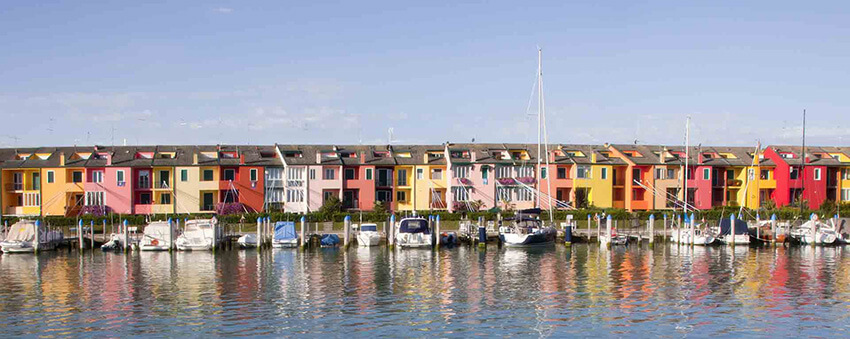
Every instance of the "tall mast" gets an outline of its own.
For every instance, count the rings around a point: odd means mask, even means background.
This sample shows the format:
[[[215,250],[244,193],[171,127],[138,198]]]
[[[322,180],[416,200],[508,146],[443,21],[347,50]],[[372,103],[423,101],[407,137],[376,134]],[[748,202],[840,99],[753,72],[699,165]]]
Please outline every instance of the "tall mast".
[[[537,158],[537,168],[539,172],[540,170],[541,161],[540,157],[541,155],[540,148],[542,136],[542,109],[543,105],[542,100],[542,49],[538,47],[538,70],[537,74],[538,100],[538,119]],[[538,190],[536,202],[536,207],[540,208],[540,195]]]
[[[549,211],[550,224],[554,224],[554,218],[552,202],[551,177],[551,173],[549,173],[550,164],[549,160],[548,137],[548,132],[546,128],[545,103],[545,100],[543,92],[542,67],[542,49],[538,48],[538,80],[539,102],[539,131],[542,127],[544,151],[544,153],[547,177],[546,176],[547,186],[547,195]],[[540,155],[540,135],[538,138],[538,169],[539,171],[541,162]],[[540,205],[540,191],[538,187],[537,192],[538,202],[538,208]]]
[[[806,109],[803,110],[802,135],[802,146],[801,165],[801,169],[800,174],[802,177],[802,182],[800,195],[800,199],[799,203],[801,213],[803,210],[803,206],[802,202],[803,198],[803,194],[805,190],[805,176],[806,156],[805,135],[806,135],[805,131],[806,125]]]
[[[683,202],[684,200],[683,210],[685,215],[687,215],[688,209],[688,174],[690,173],[689,166],[689,130],[690,116],[688,116],[686,120],[686,127],[685,156],[685,170],[683,175],[684,197]]]

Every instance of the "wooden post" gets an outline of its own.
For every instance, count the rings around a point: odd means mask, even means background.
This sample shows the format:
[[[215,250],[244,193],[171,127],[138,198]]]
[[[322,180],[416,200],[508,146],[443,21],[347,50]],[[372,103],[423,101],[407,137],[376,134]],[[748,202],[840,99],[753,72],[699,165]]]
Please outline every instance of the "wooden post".
[[[668,234],[667,221],[668,218],[666,212],[663,216],[663,221],[664,231],[662,239],[662,242],[666,243]]]
[[[262,238],[263,234],[262,230],[263,226],[263,222],[261,217],[258,217],[257,220],[257,231],[256,229],[257,234],[256,239],[257,237],[257,248],[258,250],[262,248]]]
[[[349,245],[351,224],[351,220],[350,216],[346,215],[345,219],[344,217],[343,228],[344,228],[343,233],[344,237],[343,242],[343,247],[347,249]]]
[[[599,215],[597,213],[596,217],[597,227],[597,239],[600,243],[601,241],[601,219]]]
[[[690,241],[691,247],[694,247],[696,242],[695,229],[695,215],[692,213],[690,217]]]
[[[123,249],[125,253],[128,252],[129,248],[129,229],[128,225],[129,225],[128,221],[125,219],[123,222],[123,228],[124,240],[122,246],[123,244]]]
[[[306,232],[305,230],[307,226],[306,221],[306,216],[302,216],[300,220],[300,226],[301,248],[305,248],[307,244],[305,236]]]
[[[84,250],[83,231],[83,222],[80,218],[80,220],[78,220],[77,235],[78,240],[79,250],[82,251]]]
[[[394,240],[395,228],[395,216],[393,213],[390,217],[390,223],[388,229],[388,245],[391,249],[394,248],[394,244],[395,244]]]
[[[812,240],[811,242],[811,246],[815,248],[817,241],[817,222],[812,222],[811,233]],[[810,220],[814,221],[816,217],[816,216],[813,212],[810,217]]]
[[[441,244],[441,222],[440,217],[438,214],[435,218],[436,230],[436,234],[435,245],[438,249]]]
[[[731,243],[731,247],[735,247],[736,242],[735,235],[735,222],[736,218],[734,213],[733,213],[731,214],[730,215],[730,227]]]
[[[655,218],[653,214],[650,214],[649,219],[649,243],[650,247],[653,247],[654,243],[654,237],[655,239],[654,232],[654,226]]]
[[[590,243],[591,241],[591,227],[592,225],[591,216],[588,212],[587,217],[587,243]]]
[[[774,213],[771,217],[771,233],[772,235],[771,240],[771,244],[775,246],[777,234],[776,228],[777,224],[776,216]]]
[[[612,232],[612,222],[613,218],[610,214],[607,216],[606,223],[606,228],[607,234],[606,236],[608,240],[607,242],[607,246],[610,247],[611,245],[612,240],[613,240],[611,236]]]
[[[677,216],[678,222],[676,230],[677,234],[676,241],[678,247],[682,243],[681,232],[681,228],[683,227],[682,222],[682,216],[680,215]]]
[[[89,233],[91,237],[90,242],[90,248],[93,249],[94,249],[94,221],[92,221],[94,220],[90,221],[90,226],[91,228]]]
[[[37,254],[39,250],[41,241],[41,221],[36,219],[35,224],[35,233],[34,252]]]

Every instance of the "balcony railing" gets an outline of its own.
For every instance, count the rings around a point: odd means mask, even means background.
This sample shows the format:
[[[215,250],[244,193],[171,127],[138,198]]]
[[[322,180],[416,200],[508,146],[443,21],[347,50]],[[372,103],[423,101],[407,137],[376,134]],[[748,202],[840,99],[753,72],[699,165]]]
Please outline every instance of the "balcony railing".
[[[388,180],[390,179],[386,180],[377,180],[376,182],[376,186],[381,187],[391,187],[392,185],[392,180]]]
[[[9,183],[11,184],[6,184],[6,190],[9,191],[16,191],[23,190],[23,183]]]
[[[730,179],[726,180],[726,185],[729,186],[741,186],[742,184],[742,180],[736,179]]]
[[[444,202],[433,202],[430,204],[430,208],[435,209],[446,209],[447,207],[446,203]]]
[[[169,183],[167,182],[156,182],[154,188],[159,189],[167,189],[171,188]]]
[[[136,184],[136,188],[143,189],[150,189],[151,187],[151,182],[148,180],[138,180]]]

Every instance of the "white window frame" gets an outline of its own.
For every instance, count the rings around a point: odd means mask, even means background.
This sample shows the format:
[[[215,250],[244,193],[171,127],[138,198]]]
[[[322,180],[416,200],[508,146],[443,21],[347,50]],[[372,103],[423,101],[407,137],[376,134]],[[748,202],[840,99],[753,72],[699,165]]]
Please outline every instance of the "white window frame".
[[[255,182],[257,182],[259,177],[258,173],[258,169],[254,168],[251,168],[249,172],[250,177],[250,181]]]
[[[814,180],[818,181],[822,180],[821,169],[819,168],[815,168],[814,171]]]
[[[398,171],[396,181],[397,179],[397,186],[408,186],[407,171],[406,169],[399,169]]]
[[[523,187],[516,187],[514,191],[515,191],[516,201],[532,201],[534,196],[533,192],[532,192],[528,189],[526,187],[522,186]]]
[[[842,202],[845,202],[850,201],[850,188],[843,188],[842,190],[841,188],[841,193],[840,198]]]
[[[52,170],[48,170],[47,173],[47,183],[54,183],[55,181],[55,172]]]
[[[424,169],[420,168],[417,168],[416,171],[416,179],[418,180],[422,180],[424,177]]]
[[[516,166],[515,165],[514,170],[516,174],[516,177],[534,177],[534,167],[532,166]]]
[[[511,178],[512,176],[512,168],[508,166],[496,166],[495,169],[495,173],[496,179],[507,178]]]
[[[335,180],[335,170],[332,168],[325,168],[323,171],[323,180]]]
[[[497,201],[502,201],[509,202],[513,200],[513,189],[512,187],[498,186],[496,188],[496,195]]]
[[[105,195],[103,191],[89,191],[85,193],[85,206],[105,206]]]
[[[101,183],[103,182],[104,172],[101,170],[94,170],[96,171],[92,171],[92,182],[95,183]]]
[[[124,170],[117,170],[116,173],[116,185],[120,186],[121,184],[126,182],[126,174]]]
[[[591,179],[591,167],[588,165],[577,165],[576,168],[576,179]]]
[[[316,180],[316,170],[315,168],[311,168],[310,170],[309,168],[309,180]]]
[[[453,173],[453,178],[468,178],[471,171],[471,166],[454,166]]]
[[[469,191],[463,187],[459,186],[456,186],[451,188],[454,202],[455,201],[469,201]]]
[[[703,180],[710,180],[711,178],[711,172],[710,168],[703,168]]]
[[[602,167],[601,170],[601,179],[603,180],[607,180],[608,174],[608,168],[604,167]]]

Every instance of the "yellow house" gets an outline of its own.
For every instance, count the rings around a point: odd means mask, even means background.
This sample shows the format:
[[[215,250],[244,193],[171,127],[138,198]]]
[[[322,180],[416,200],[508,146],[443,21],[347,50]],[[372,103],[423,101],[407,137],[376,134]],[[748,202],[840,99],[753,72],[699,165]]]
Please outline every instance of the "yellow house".
[[[199,213],[201,209],[200,180],[200,167],[196,166],[180,166],[175,167],[176,179],[174,185],[174,195],[175,213],[181,214],[186,213]]]
[[[41,211],[40,205],[41,189],[40,171],[36,168],[15,168],[13,169],[4,169],[2,172],[3,192],[2,190],[3,214],[25,216],[23,215],[35,216],[40,215]]]
[[[432,147],[426,147],[413,154],[421,160],[412,166],[411,174],[413,186],[413,196],[411,203],[415,210],[423,211],[432,210],[443,210],[447,209],[446,203],[448,186],[446,161],[444,155],[444,151],[441,146],[436,146]]]
[[[582,207],[582,200],[587,199],[587,206],[594,206],[602,208],[609,208],[614,207],[613,192],[613,186],[614,184],[612,174],[614,165],[626,165],[622,160],[614,157],[609,157],[606,152],[592,146],[588,146],[595,148],[585,152],[590,154],[588,161],[582,161],[577,158],[577,163],[571,170],[571,175],[573,179],[573,200],[578,207]]]

